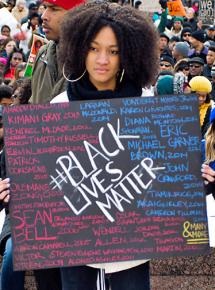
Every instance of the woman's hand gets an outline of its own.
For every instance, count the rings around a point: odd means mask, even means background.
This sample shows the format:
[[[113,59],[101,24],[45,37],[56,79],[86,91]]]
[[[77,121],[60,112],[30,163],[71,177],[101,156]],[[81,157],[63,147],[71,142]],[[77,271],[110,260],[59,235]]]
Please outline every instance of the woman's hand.
[[[3,180],[0,179],[0,202],[8,203],[10,199],[10,180],[11,179],[7,178]]]
[[[207,184],[209,182],[214,182],[215,180],[215,172],[209,165],[203,164],[202,163],[201,173],[202,171],[202,176],[205,180],[205,184]]]

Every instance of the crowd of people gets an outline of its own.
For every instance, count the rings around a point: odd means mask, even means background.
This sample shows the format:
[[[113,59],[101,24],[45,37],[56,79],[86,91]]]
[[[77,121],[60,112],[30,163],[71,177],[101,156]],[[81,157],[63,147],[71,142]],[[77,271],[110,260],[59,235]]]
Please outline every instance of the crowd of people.
[[[215,111],[214,107],[215,97],[215,24],[204,25],[199,17],[199,1],[183,1],[186,17],[170,17],[166,0],[160,0],[160,10],[151,15],[147,15],[141,9],[141,1],[124,1],[108,2],[104,1],[84,3],[84,0],[47,0],[27,3],[23,0],[7,0],[0,3],[17,20],[19,32],[14,33],[8,24],[2,24],[0,38],[0,106],[7,105],[38,104],[52,102],[64,102],[81,100],[131,97],[132,96],[146,96],[174,94],[185,94],[196,93],[199,99],[200,126],[203,142],[203,158],[202,175],[205,180],[207,193],[214,193],[215,169],[214,137]],[[139,290],[150,289],[149,268],[149,261],[135,261],[131,263],[116,263],[109,265],[71,267],[59,269],[48,269],[35,271],[38,290],[95,290],[98,273],[98,268],[111,272],[109,281],[113,290]],[[24,290],[24,271],[14,272],[12,262],[12,245],[8,205],[10,198],[10,177],[6,176],[2,121],[1,123],[0,138],[1,150],[0,171],[1,175],[0,186],[0,199],[2,204],[6,209],[6,216],[4,226],[0,238],[0,251],[3,256],[1,282],[1,290]],[[49,43],[40,48],[35,61],[31,78],[25,76],[26,62],[29,57],[33,33],[47,38]],[[100,283],[100,289],[105,289],[105,283]],[[107,290],[109,286],[106,281]]]

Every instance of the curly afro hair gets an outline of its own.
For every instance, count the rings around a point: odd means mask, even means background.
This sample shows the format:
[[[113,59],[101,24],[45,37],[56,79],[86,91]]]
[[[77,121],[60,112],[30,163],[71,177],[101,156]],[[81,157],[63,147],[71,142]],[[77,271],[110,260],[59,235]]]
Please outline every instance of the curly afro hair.
[[[59,58],[61,64],[64,68],[66,75],[71,75],[75,78],[79,77],[85,69],[85,60],[91,44],[97,33],[105,26],[111,27],[116,36],[118,43],[121,69],[125,69],[125,76],[135,84],[143,87],[152,83],[156,77],[158,70],[159,53],[158,46],[158,35],[155,28],[150,20],[145,18],[142,12],[128,6],[120,6],[116,3],[100,2],[91,2],[82,5],[68,12],[65,17],[61,27],[60,41]]]

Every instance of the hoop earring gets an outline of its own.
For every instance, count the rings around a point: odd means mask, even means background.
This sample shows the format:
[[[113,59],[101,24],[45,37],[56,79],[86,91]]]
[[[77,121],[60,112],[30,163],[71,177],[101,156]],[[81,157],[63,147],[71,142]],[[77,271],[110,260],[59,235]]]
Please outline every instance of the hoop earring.
[[[68,78],[67,77],[65,74],[65,68],[64,70],[65,65],[64,64],[62,69],[63,77],[68,81],[74,83],[72,82],[77,82],[78,81],[85,75],[86,71],[86,68],[84,71],[82,75],[76,79],[72,80]]]
[[[121,83],[123,79],[125,71],[123,68],[119,82]]]

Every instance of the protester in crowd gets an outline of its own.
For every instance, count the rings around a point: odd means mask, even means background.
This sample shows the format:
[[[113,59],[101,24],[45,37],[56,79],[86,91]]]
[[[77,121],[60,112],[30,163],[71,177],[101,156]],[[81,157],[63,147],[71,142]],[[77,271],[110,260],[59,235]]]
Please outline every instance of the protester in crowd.
[[[9,26],[7,25],[2,25],[1,30],[1,35],[3,35],[7,37],[8,39],[10,36],[11,30]]]
[[[165,32],[170,39],[174,36],[176,36],[181,37],[181,33],[183,29],[183,25],[182,27],[183,22],[183,18],[181,17],[174,17],[173,21],[173,25],[171,29],[170,30],[166,28],[165,31]]]
[[[174,67],[174,69],[175,73],[180,72],[182,72],[186,77],[188,81],[189,69],[189,60],[185,58],[186,59],[182,59],[177,62]]]
[[[173,71],[174,67],[174,60],[172,56],[167,54],[162,54],[160,58],[160,71],[163,71],[168,70]]]
[[[12,11],[15,6],[16,2],[16,0],[6,0],[6,6],[9,12],[13,12]]]
[[[29,104],[28,103],[31,96],[31,79],[26,77],[22,77],[15,81],[13,85],[13,96],[12,94],[13,105]]]
[[[24,0],[17,0],[16,5],[13,9],[12,12],[12,14],[16,19],[20,24],[21,22],[21,20],[28,15],[28,9],[26,5],[26,1]]]
[[[5,58],[7,60],[9,56],[13,50],[16,46],[16,42],[12,39],[11,38],[7,38],[4,42],[4,45],[2,47],[2,52],[1,50],[0,56]]]
[[[209,79],[210,80],[212,79],[211,72],[212,67],[215,61],[215,46],[211,46],[208,48],[208,52],[206,58],[206,64],[204,66],[203,75]]]
[[[56,52],[58,49],[58,43],[60,35],[60,24],[67,10],[72,8],[79,4],[84,2],[84,0],[70,0],[72,1],[60,0],[55,1],[53,0],[43,1],[46,6],[46,10],[42,16],[43,22],[43,29],[47,39],[51,40],[49,43],[41,48],[37,55],[33,70],[32,83],[32,96],[30,100],[31,103],[45,103],[49,102],[52,98],[60,93],[65,90],[66,81],[63,77],[61,68],[59,66]]]
[[[189,45],[190,43],[190,39],[192,31],[193,30],[189,27],[185,27],[185,29],[184,27],[181,33],[181,41],[185,41],[184,42],[186,41]]]
[[[192,4],[192,7],[195,12],[195,15],[198,16],[199,8],[199,0],[194,0]]]
[[[177,94],[190,93],[190,90],[188,85],[186,76],[181,72],[179,72],[174,75],[167,74],[165,75],[160,74],[156,82],[155,87],[155,91],[154,89],[155,95]]]
[[[21,40],[20,40],[19,44],[19,48],[22,48],[25,55],[27,55],[30,49],[30,45],[29,45],[32,39],[33,33],[37,32],[38,26],[39,26],[40,18],[39,14],[37,13],[32,13],[29,17],[28,22],[24,23],[21,27],[21,31],[25,34],[25,39]]]
[[[8,38],[6,36],[0,35],[0,55],[2,55],[3,50],[4,52],[5,46],[5,42]]]
[[[22,25],[27,22],[28,22],[29,17],[33,14],[35,13],[39,13],[38,12],[39,5],[35,2],[31,2],[28,7],[28,15],[22,18],[21,21],[21,25]]]
[[[169,41],[169,37],[164,33],[160,33],[159,44],[160,54],[167,52],[169,52],[168,45]]]
[[[63,22],[61,33],[59,55],[63,68],[64,75],[68,82],[68,87],[66,91],[55,98],[52,102],[65,102],[77,100],[85,100],[124,97],[140,96],[142,92],[142,88],[151,83],[154,79],[157,73],[158,63],[157,35],[152,25],[146,20],[141,12],[128,6],[117,6],[114,4],[103,2],[105,3],[90,3],[68,12]],[[112,272],[110,280],[112,290],[132,289],[139,290],[149,289],[149,263],[145,261],[136,261],[125,263],[116,263],[101,265],[70,267],[61,269],[63,289],[68,290],[74,289],[79,290],[95,290],[98,270],[93,267],[104,268]],[[126,34],[126,38],[121,36]]]
[[[23,77],[24,75],[27,63],[25,62],[21,62],[23,63],[19,63],[16,68],[15,71],[15,76],[14,74],[15,80],[17,80]]]
[[[184,22],[183,27],[187,26],[188,23],[189,26],[189,28],[190,26],[193,32],[197,30],[198,29],[196,17],[194,9],[191,6],[188,10],[187,8],[186,14],[186,18]]]
[[[10,105],[12,102],[12,88],[10,86],[3,84],[1,84],[0,87],[0,105]]]
[[[180,40],[180,38],[176,36],[173,36],[169,41],[168,46],[170,53],[172,56],[172,52],[177,42],[178,43]]]
[[[178,62],[180,60],[188,57],[189,49],[190,49],[188,44],[185,42],[179,42],[174,46],[172,54],[175,60],[175,62]]]
[[[9,56],[9,57],[6,64],[4,74],[4,78],[7,79],[13,80],[15,76],[15,70],[18,64],[25,61],[25,56],[22,50],[15,47]]]
[[[190,41],[192,48],[189,53],[189,58],[198,57],[202,58],[204,61],[205,64],[206,62],[206,58],[208,51],[208,49],[205,45],[204,47],[205,38],[205,34],[204,30],[198,30],[194,32],[192,32],[190,39]]]
[[[4,73],[4,71],[7,61],[5,58],[1,57],[0,58],[0,72],[3,73]]]
[[[199,101],[199,106],[200,122],[202,137],[203,139],[209,125],[211,109],[213,105],[213,101],[211,99],[210,94],[212,90],[212,87],[210,82],[206,77],[202,76],[195,76],[197,77],[193,77],[189,83],[190,89],[191,87],[191,93],[194,93],[198,95]]]
[[[206,30],[206,40],[209,41],[215,41],[215,26],[213,25],[209,26]]]
[[[189,59],[189,69],[190,67],[189,71],[188,80],[191,80],[193,77],[202,75],[204,66],[204,62],[202,58],[198,57],[194,57],[194,58]]]

